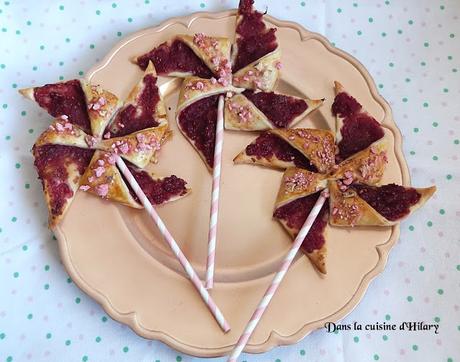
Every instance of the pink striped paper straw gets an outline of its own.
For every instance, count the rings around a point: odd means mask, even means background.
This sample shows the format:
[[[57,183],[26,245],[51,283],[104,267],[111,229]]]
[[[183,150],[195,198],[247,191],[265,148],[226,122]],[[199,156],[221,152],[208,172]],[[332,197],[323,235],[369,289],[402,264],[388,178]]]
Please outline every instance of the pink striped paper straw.
[[[224,100],[223,96],[219,97],[216,127],[215,146],[214,152],[213,173],[212,192],[209,231],[208,238],[208,253],[207,258],[206,281],[205,285],[207,289],[212,289],[214,282],[214,270],[218,220],[220,187],[222,155],[224,127],[223,113]]]
[[[249,340],[271,300],[283,279],[293,260],[320,211],[322,207],[329,195],[327,188],[321,194],[311,211],[294,241],[290,250],[283,261],[281,267],[275,275],[263,298],[254,312],[242,335],[240,337],[227,362],[236,362]]]
[[[225,332],[229,331],[230,327],[222,313],[214,301],[211,297],[198,276],[192,266],[183,253],[173,237],[168,230],[158,214],[133,176],[122,159],[116,154],[116,161],[117,165],[125,177],[137,196],[147,212],[155,223],[174,254],[181,264],[192,283],[195,287],[203,300],[221,328]]]

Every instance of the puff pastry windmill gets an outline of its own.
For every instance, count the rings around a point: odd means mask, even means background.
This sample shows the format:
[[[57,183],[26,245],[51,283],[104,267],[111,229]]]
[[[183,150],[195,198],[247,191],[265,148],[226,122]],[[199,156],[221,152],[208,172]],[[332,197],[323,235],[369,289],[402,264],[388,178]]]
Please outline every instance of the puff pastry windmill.
[[[141,68],[145,68],[148,61],[152,61],[160,74],[185,78],[182,85],[176,116],[178,127],[201,157],[209,171],[213,173],[213,183],[207,261],[206,284],[210,289],[213,285],[214,267],[217,231],[220,171],[223,135],[222,118],[227,130],[258,131],[270,129],[290,127],[321,105],[323,101],[291,96],[273,91],[280,73],[281,65],[281,53],[276,37],[276,29],[267,27],[263,19],[263,14],[253,9],[254,0],[241,0],[236,18],[235,39],[232,47],[229,39],[201,34],[189,35],[179,35],[144,54],[133,59]],[[221,103],[225,95],[225,106]]]
[[[385,130],[339,82],[335,82],[335,97],[331,112],[336,118],[336,135],[327,130],[305,129],[294,129],[272,130],[261,134],[238,155],[234,159],[235,163],[246,163],[285,170],[275,204],[273,217],[278,220],[295,241],[229,357],[228,362],[236,362],[258,324],[299,249],[299,247],[321,274],[327,274],[326,261],[327,256],[326,229],[328,223],[334,227],[377,226],[390,226],[398,223],[424,204],[436,192],[436,187],[420,188],[407,187],[394,184],[380,185],[387,163]],[[329,204],[324,202],[329,196]]]
[[[149,62],[141,80],[132,90],[124,102],[120,102],[116,96],[98,86],[90,84],[83,80],[75,80],[20,90],[24,96],[33,100],[56,119],[39,137],[33,147],[36,169],[41,180],[48,207],[50,228],[54,228],[62,220],[78,189],[134,208],[144,208],[153,220],[205,303],[224,332],[230,329],[228,323],[152,205],[158,205],[184,197],[190,192],[185,181],[175,176],[159,177],[144,168],[152,161],[156,161],[155,157],[163,144],[170,135],[164,102],[157,86],[157,75],[153,63]]]

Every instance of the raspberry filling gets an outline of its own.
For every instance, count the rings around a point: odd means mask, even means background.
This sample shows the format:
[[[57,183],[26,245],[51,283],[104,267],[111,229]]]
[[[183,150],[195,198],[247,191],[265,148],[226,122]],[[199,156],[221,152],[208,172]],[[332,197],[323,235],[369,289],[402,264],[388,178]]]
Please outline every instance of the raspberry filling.
[[[243,94],[261,111],[276,128],[288,128],[290,124],[296,117],[300,115],[308,109],[308,105],[303,99],[297,99],[292,97],[274,93],[275,92],[255,92],[247,89]]]
[[[43,188],[48,192],[50,200],[51,215],[56,216],[61,215],[68,201],[74,194],[69,184],[76,180],[69,180],[69,175],[67,169],[68,166],[76,168],[80,176],[84,173],[90,162],[94,152],[93,150],[79,148],[77,147],[49,144],[33,148],[33,152],[35,159],[34,163],[38,173],[39,178],[42,182]]]
[[[164,203],[175,197],[177,197],[185,195],[187,191],[186,186],[186,181],[173,175],[162,179],[155,180],[145,171],[128,164],[127,163],[129,169],[145,194],[151,203],[157,205]],[[135,194],[130,187],[130,191],[135,200],[139,201],[138,197]]]
[[[293,162],[296,167],[307,169],[313,172],[317,172],[316,167],[299,151],[282,139],[268,132],[264,132],[255,141],[255,143],[249,144],[246,148],[247,155],[254,156],[259,159],[263,158],[268,159],[272,158],[273,156],[282,161]]]
[[[143,87],[142,91],[138,96],[134,105],[130,104],[122,109],[117,115],[115,119],[109,128],[112,136],[115,137],[124,136],[147,128],[159,126],[159,122],[154,117],[156,107],[159,101],[160,101],[159,90],[156,84],[157,78],[151,74],[147,74],[143,79]]]
[[[146,69],[150,60],[153,62],[156,70],[159,75],[166,75],[175,72],[185,72],[203,78],[210,78],[214,75],[205,64],[186,44],[179,40],[174,40],[170,46],[167,42],[163,43],[149,52],[137,58],[137,64],[144,70]]]
[[[362,106],[357,100],[345,92],[340,92],[335,98],[332,108],[332,113],[337,116],[344,118],[341,130],[342,140],[338,143],[339,153],[337,158],[339,162],[366,148],[374,142],[380,139],[384,136],[384,131],[380,124],[371,116],[367,113],[362,111]]]
[[[374,208],[377,212],[390,221],[395,221],[400,219],[409,214],[411,206],[415,205],[420,200],[421,196],[414,188],[408,188],[394,184],[390,184],[379,187],[356,184],[352,184],[350,187],[356,191],[358,195]]]
[[[319,197],[320,193],[310,195],[300,198],[276,209],[274,213],[275,218],[285,221],[288,227],[296,230],[296,235],[302,227],[309,214]],[[328,210],[327,203],[325,203],[302,244],[302,250],[307,253],[311,253],[315,250],[319,250],[325,244],[324,231],[327,224]]]
[[[54,117],[58,117],[63,115],[67,116],[70,122],[82,128],[85,132],[90,133],[90,122],[87,110],[85,96],[79,80],[71,80],[66,82],[53,84],[48,84],[34,89],[34,97],[37,102],[42,108],[46,109],[49,114]]]
[[[263,20],[263,14],[254,10],[253,7],[254,0],[240,0],[239,7],[239,13],[241,20],[236,28],[236,32],[239,36],[237,40],[237,55],[233,67],[234,71],[237,71],[243,68],[249,64],[259,59],[265,55],[275,50],[278,46],[275,35],[276,29],[272,28],[268,30]]]
[[[184,109],[179,116],[179,125],[181,129],[185,134],[193,143],[196,148],[202,153],[208,165],[212,168],[214,160],[215,134],[217,118],[217,108],[219,95],[213,95],[193,103]]]

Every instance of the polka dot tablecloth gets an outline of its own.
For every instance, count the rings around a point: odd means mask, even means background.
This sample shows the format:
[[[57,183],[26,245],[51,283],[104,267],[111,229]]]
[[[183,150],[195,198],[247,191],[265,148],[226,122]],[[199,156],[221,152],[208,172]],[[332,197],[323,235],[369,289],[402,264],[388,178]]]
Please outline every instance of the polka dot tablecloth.
[[[402,224],[401,238],[391,253],[386,270],[371,285],[359,306],[342,323],[400,323],[406,321],[422,321],[439,324],[439,332],[365,331],[315,332],[296,345],[278,348],[263,355],[243,355],[240,361],[456,361],[460,361],[460,160],[460,19],[460,3],[456,0],[342,0],[269,1],[258,0],[257,6],[276,17],[299,22],[309,29],[324,34],[337,46],[351,53],[365,65],[373,76],[381,93],[392,105],[394,116],[404,136],[404,151],[409,164],[414,185],[425,186],[436,183],[439,191],[425,208]],[[86,70],[101,59],[121,38],[142,28],[154,25],[170,17],[201,10],[216,11],[236,7],[237,1],[198,0],[176,1],[145,0],[121,1],[0,1],[0,348],[0,361],[195,361],[199,359],[181,354],[158,342],[141,339],[128,328],[110,319],[98,305],[75,286],[59,261],[56,241],[46,226],[47,212],[29,150],[36,138],[49,124],[50,117],[17,94],[18,88],[84,76]]]

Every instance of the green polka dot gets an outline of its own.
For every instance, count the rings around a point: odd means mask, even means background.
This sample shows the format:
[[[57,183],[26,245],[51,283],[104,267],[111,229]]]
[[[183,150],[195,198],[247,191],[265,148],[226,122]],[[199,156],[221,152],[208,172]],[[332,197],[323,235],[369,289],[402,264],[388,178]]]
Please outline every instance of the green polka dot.
[[[410,78],[406,78],[405,80],[407,83],[411,81]]]
[[[358,4],[357,3],[353,3],[353,7],[358,7]]]
[[[5,137],[5,141],[6,139],[7,141],[11,139],[11,135],[10,137],[9,135]]]
[[[406,97],[402,98],[403,103],[404,102],[407,102],[409,100],[407,99],[409,98]]]
[[[389,321],[391,318],[392,317],[388,314],[385,315],[385,320]]]
[[[22,248],[23,251],[27,251],[28,250],[28,246],[27,245],[23,245]]]
[[[420,64],[422,65],[420,66],[426,66],[426,62],[424,61],[423,60]]]
[[[410,151],[411,156],[412,155],[415,155],[415,151]]]
[[[423,105],[423,107],[427,108],[429,105],[427,102],[424,102]]]
[[[390,1],[386,0],[385,3],[387,5],[391,4],[390,3]]]
[[[49,285],[48,283],[44,285],[44,289],[47,290],[48,290],[50,286]]]
[[[16,35],[21,35],[21,30],[16,30]]]
[[[205,4],[204,3],[200,3],[200,7],[203,8],[205,8]]]
[[[437,324],[438,323],[440,322],[440,317],[435,317],[434,320]]]
[[[26,189],[30,189],[30,184],[28,183],[26,183],[25,186]]]
[[[102,322],[107,322],[108,318],[105,316],[104,316],[101,318]]]
[[[454,142],[454,144],[459,145],[460,144],[460,140],[459,139],[455,139]]]
[[[369,23],[371,23],[375,20],[371,17],[368,18]]]
[[[101,13],[101,11],[100,10],[96,10],[96,15],[100,15]]]
[[[123,352],[126,353],[130,350],[129,349],[126,345],[124,348],[123,346]]]
[[[408,23],[409,25],[413,25],[414,23],[414,21],[413,20],[409,20]]]
[[[413,129],[414,133],[418,133],[419,132],[419,128],[416,127]]]
[[[400,34],[402,34],[404,32],[400,29],[398,29],[397,33]]]
[[[65,343],[66,346],[69,346],[71,344],[71,340],[66,340]]]
[[[438,289],[437,292],[439,295],[443,295],[444,294],[444,290],[442,289]]]
[[[423,272],[425,269],[423,265],[419,266],[419,271]]]
[[[379,360],[379,356],[376,354],[375,353],[373,357],[375,361]]]
[[[431,158],[435,161],[439,160],[438,159],[438,156],[435,155]]]
[[[5,69],[6,67],[6,65],[2,63],[1,65],[0,63],[0,67],[1,69]]]
[[[453,362],[453,359],[452,358],[448,358],[447,361],[448,362]]]
[[[64,6],[62,5],[60,5],[59,8],[59,10],[63,11],[64,10]]]
[[[95,45],[94,44],[90,44],[90,49],[94,49],[95,47]]]
[[[3,109],[7,109],[8,105],[7,104],[3,104],[2,107]]]
[[[44,268],[45,271],[49,271],[50,270],[50,266],[49,265],[45,265]]]
[[[432,227],[433,226],[433,222],[432,221],[428,221],[427,224],[428,227]]]
[[[385,342],[386,341],[388,340],[388,336],[387,335],[383,335],[382,338]]]
[[[412,302],[413,301],[413,297],[412,296],[408,296],[407,299],[408,302]]]
[[[358,336],[354,336],[353,341],[356,343],[360,342],[359,341],[359,337]]]
[[[425,42],[424,45],[424,47],[429,47],[429,43],[427,42]]]
[[[42,44],[40,47],[40,50],[44,50],[45,48],[44,44],[43,46]]]
[[[7,28],[4,28],[3,26],[2,31],[3,32],[7,32]]]
[[[83,76],[84,72],[83,71],[79,71],[78,74],[81,76]]]
[[[177,362],[181,362],[182,361],[182,357],[181,356],[177,356],[176,359]]]
[[[145,4],[149,4],[150,2],[150,0],[145,0],[144,2]]]
[[[2,340],[6,337],[5,333],[0,333],[0,339]]]
[[[29,20],[25,23],[29,26],[33,25],[31,24],[33,23]]]
[[[443,92],[446,93],[450,92],[449,91],[448,88],[443,88]]]
[[[443,10],[445,9],[445,6],[444,5],[440,5],[440,9]]]
[[[392,62],[390,62],[389,65],[390,67],[394,67],[394,63]]]
[[[128,20],[128,22],[132,22],[134,20],[130,17],[126,20]]]
[[[97,336],[95,339],[96,342],[99,343],[101,342],[101,337]]]
[[[460,271],[460,265],[459,263],[456,267],[457,271]]]
[[[412,348],[415,352],[416,351],[418,350],[418,346],[417,345],[413,345]]]
[[[415,229],[416,228],[412,225],[410,225],[409,228],[410,231],[414,231]]]
[[[52,338],[52,334],[51,333],[47,333],[46,335],[46,339],[51,339]]]
[[[434,127],[438,127],[439,123],[437,122],[433,122],[432,125]]]
[[[449,55],[447,58],[449,59],[447,60],[452,60],[453,58],[453,57]]]
[[[59,63],[59,66],[63,66],[64,64],[63,60],[62,62],[61,60]]]
[[[384,32],[382,32],[381,35],[382,37],[386,37],[387,34]]]
[[[68,44],[71,40],[70,38],[66,38],[65,40]]]
[[[75,297],[75,303],[78,304],[82,301],[81,300],[78,296],[76,299]]]
[[[117,4],[116,3],[112,3],[112,8],[116,8],[117,6]]]
[[[453,175],[450,174],[446,175],[446,179],[449,180],[453,179],[452,178],[452,176]]]
[[[456,73],[458,71],[455,67],[454,69],[453,67],[452,72]]]
[[[70,277],[68,278],[67,279],[67,283],[70,283],[68,284],[72,283],[72,281]]]
[[[282,361],[278,358],[274,361],[276,362],[280,362]]]
[[[14,272],[13,275],[14,278],[18,278],[19,276],[19,272]]]
[[[448,36],[451,38],[454,38],[455,36],[456,35],[452,33]]]
[[[304,349],[301,349],[299,353],[300,353],[301,356],[304,356],[306,353]]]
[[[21,114],[21,116],[26,116],[27,114],[27,112],[26,111],[22,111]]]
[[[6,359],[6,362],[12,362],[13,361],[13,357],[12,356],[8,356]]]
[[[88,360],[88,355],[87,357],[86,355],[82,357],[82,362],[87,362]]]
[[[378,86],[380,89],[384,88],[384,85],[383,84],[379,84]]]
[[[362,31],[360,29],[358,32],[357,30],[357,35],[362,35]]]
[[[118,35],[120,37],[122,34],[122,32],[118,31],[117,33],[117,37]]]
[[[300,5],[304,7],[306,4],[303,0],[300,4]]]
[[[12,217],[11,221],[14,222],[16,222],[18,220],[17,217]]]
[[[30,320],[33,318],[33,314],[31,313],[30,312],[27,316],[27,319]]]

